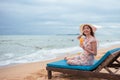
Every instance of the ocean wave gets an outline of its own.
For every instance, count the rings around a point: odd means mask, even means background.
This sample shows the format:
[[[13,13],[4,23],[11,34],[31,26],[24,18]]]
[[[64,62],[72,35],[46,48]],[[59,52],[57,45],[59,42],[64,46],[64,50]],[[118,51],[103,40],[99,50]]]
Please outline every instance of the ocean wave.
[[[115,45],[120,45],[120,41],[116,40],[118,41],[106,41],[102,42],[99,44],[99,48],[105,48]]]
[[[10,40],[11,37],[9,37],[9,39],[4,37],[4,40],[7,42],[0,42],[1,43],[3,43],[0,46],[0,66],[4,66],[13,64],[26,63],[35,62],[39,61],[48,60],[61,56],[63,56],[75,54],[79,52],[82,52],[82,50],[79,46],[79,43],[77,39],[76,40],[76,36],[51,36],[53,37],[47,36],[41,36],[35,37],[27,36],[27,38],[21,37],[20,36],[20,41],[18,35],[17,37],[13,37],[16,39],[12,39],[12,42],[7,40]],[[105,38],[103,35],[102,39],[100,36],[100,41],[98,41],[99,43],[98,48],[102,48],[109,47],[113,45],[120,44],[120,40],[118,36],[116,39],[116,37],[111,39],[111,37]],[[1,37],[0,39],[2,39]]]
[[[53,59],[60,56],[64,56],[73,54],[77,53],[81,51],[81,48],[79,47],[69,47],[71,48],[57,49],[50,49],[48,50],[44,49],[40,50],[33,53],[28,54],[20,56],[17,56],[17,57],[10,53],[11,54],[7,54],[5,55],[13,58],[7,58],[7,59],[3,61],[4,60],[0,61],[0,66],[3,66],[12,64],[27,63],[41,61]]]

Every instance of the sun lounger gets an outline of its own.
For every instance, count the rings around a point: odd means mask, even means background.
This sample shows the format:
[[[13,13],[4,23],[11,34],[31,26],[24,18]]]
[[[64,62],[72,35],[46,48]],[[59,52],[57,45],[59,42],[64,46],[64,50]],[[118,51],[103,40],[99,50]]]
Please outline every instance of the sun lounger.
[[[46,69],[48,72],[48,79],[51,79],[52,77],[52,71],[60,72],[69,74],[85,77],[87,77],[94,78],[92,77],[96,78],[100,78],[112,80],[120,80],[120,74],[117,74],[117,73],[120,69],[120,60],[118,59],[120,56],[120,48],[116,48],[114,49],[113,49],[105,53],[105,54],[101,59],[97,61],[98,60],[95,60],[93,65],[89,66],[75,66],[71,65],[73,66],[67,64],[66,61],[67,60],[61,60],[54,62],[48,63]],[[106,73],[101,71],[103,69],[105,69],[107,72]],[[110,68],[114,68],[115,69],[114,73],[112,70],[114,70]]]

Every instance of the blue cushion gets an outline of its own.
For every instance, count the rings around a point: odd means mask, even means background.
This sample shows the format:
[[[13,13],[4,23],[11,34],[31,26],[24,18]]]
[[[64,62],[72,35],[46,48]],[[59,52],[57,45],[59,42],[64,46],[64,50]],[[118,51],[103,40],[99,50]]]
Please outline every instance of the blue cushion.
[[[71,69],[80,70],[91,71],[98,67],[109,55],[117,51],[120,51],[120,48],[116,48],[114,49],[109,51],[105,53],[105,54],[101,59],[97,61],[98,60],[95,60],[93,65],[89,66],[82,66],[78,65],[80,66],[72,65],[68,65],[66,62],[66,60],[61,60],[54,62],[48,63],[47,66],[50,67],[60,68]]]

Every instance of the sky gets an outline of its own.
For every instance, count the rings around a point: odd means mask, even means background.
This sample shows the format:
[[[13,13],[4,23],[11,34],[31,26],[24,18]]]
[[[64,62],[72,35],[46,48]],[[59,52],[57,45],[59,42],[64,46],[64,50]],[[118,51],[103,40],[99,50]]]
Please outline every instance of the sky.
[[[80,24],[82,24],[87,23],[96,25],[99,27],[113,27],[120,26],[120,0],[0,0],[0,35],[9,34],[32,34],[58,34],[65,33],[70,34],[68,33],[73,33],[78,29]]]

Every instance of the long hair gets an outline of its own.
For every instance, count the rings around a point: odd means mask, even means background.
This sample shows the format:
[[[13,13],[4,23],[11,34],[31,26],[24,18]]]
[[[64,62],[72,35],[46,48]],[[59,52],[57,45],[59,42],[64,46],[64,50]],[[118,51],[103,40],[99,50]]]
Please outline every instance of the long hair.
[[[85,26],[84,24],[82,31],[86,25],[87,26],[89,27],[91,32],[90,31],[90,36],[91,34],[94,38],[94,33],[92,27],[91,26],[86,24]],[[82,34],[85,36],[86,36],[84,33]]]

